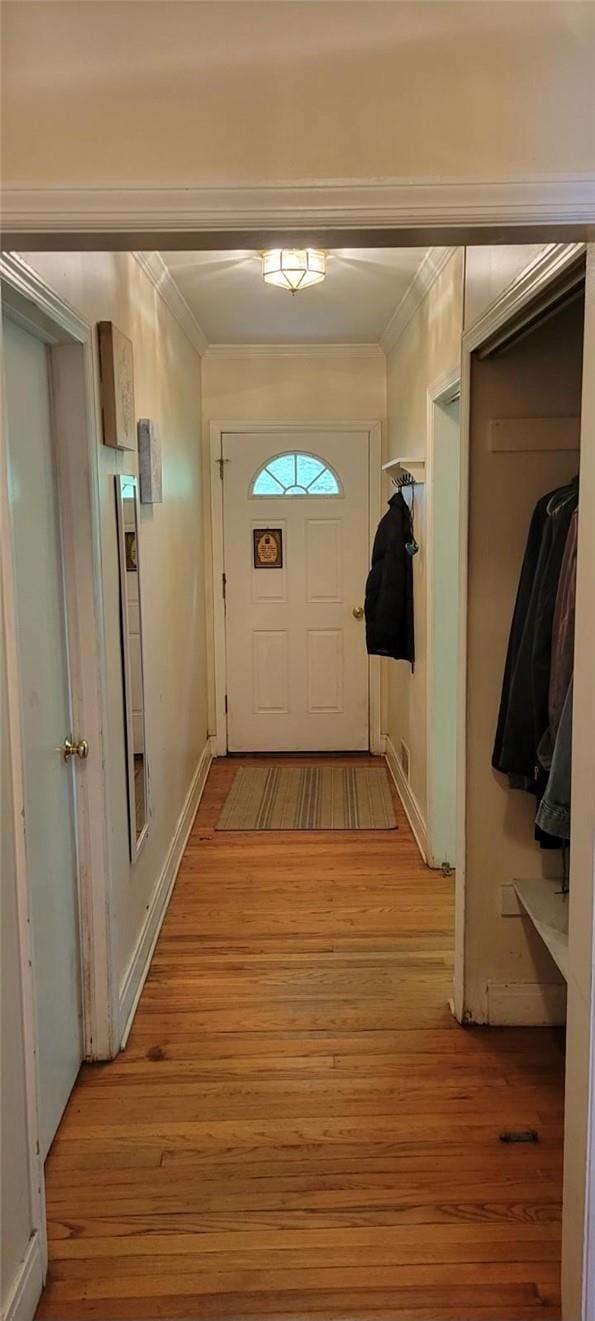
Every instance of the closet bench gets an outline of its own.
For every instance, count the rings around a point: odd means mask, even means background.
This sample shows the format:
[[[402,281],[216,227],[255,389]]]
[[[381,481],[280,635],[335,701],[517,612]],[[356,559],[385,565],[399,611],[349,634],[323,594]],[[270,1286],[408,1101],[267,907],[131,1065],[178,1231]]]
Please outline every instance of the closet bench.
[[[523,880],[513,880],[513,886],[523,910],[532,922],[565,980],[568,978],[568,911],[569,903],[568,894],[560,892],[560,881],[546,878]]]

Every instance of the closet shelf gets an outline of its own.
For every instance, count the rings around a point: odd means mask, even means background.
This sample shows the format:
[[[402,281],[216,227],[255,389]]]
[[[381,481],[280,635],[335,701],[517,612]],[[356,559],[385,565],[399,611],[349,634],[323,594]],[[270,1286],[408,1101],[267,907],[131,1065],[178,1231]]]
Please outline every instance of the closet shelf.
[[[425,481],[425,459],[421,457],[402,457],[391,459],[382,465],[382,469],[387,475],[396,479],[401,476],[406,472],[412,476],[417,484],[423,484]]]
[[[559,893],[560,881],[542,878],[524,880],[514,880],[513,885],[520,903],[535,927],[562,975],[567,981],[568,971],[568,915],[569,901],[568,896]]]

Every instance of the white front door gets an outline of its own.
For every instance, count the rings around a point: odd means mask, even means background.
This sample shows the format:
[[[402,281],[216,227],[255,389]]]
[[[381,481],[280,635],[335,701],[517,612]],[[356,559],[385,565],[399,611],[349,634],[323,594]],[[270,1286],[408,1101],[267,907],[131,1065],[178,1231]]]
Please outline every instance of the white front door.
[[[80,962],[72,764],[65,763],[61,750],[71,728],[60,525],[52,436],[47,351],[42,342],[4,316],[3,320],[8,434],[9,490],[15,558],[19,667],[22,707],[26,849],[30,891],[39,1048],[40,1143],[45,1158],[78,1072],[82,1056]]]
[[[282,434],[226,433],[222,439],[224,483],[224,556],[226,580],[228,747],[230,751],[322,751],[367,750],[369,746],[369,691],[363,603],[369,553],[368,432]]]

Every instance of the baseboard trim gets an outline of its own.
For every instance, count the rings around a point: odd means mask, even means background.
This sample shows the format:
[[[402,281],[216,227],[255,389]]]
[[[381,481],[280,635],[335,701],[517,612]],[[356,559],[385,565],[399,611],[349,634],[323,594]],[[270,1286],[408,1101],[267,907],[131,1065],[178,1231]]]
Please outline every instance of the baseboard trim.
[[[9,1292],[3,1313],[5,1321],[33,1321],[43,1287],[43,1257],[39,1232],[37,1230],[30,1239],[25,1253]]]
[[[119,998],[120,1050],[125,1047],[134,1019],[144,984],[149,971],[154,950],[169,903],[182,858],[206,782],[212,760],[211,740],[207,739],[194,775],[160,876],[154,891],[149,908],[121,986]]]
[[[419,805],[405,777],[394,746],[389,735],[385,735],[386,744],[385,759],[416,841],[422,860],[426,864],[428,854],[427,827]]]
[[[563,1025],[566,1021],[566,986],[564,982],[540,983],[498,983],[488,982],[486,990],[487,1014],[487,1021],[490,1026],[554,1026]]]

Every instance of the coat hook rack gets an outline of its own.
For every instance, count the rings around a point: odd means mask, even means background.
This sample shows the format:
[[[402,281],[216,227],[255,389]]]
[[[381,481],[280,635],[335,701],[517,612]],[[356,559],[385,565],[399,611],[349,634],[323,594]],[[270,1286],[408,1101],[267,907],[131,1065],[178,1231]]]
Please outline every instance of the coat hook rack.
[[[425,480],[425,459],[420,457],[402,458],[393,458],[381,466],[398,488],[405,486],[424,484]]]
[[[415,487],[425,482],[425,460],[418,458],[399,458],[387,461],[383,466],[383,471],[387,473],[396,489],[411,488],[411,539],[406,545],[406,552],[413,557],[419,550],[419,544],[415,538],[414,529],[414,503]]]

